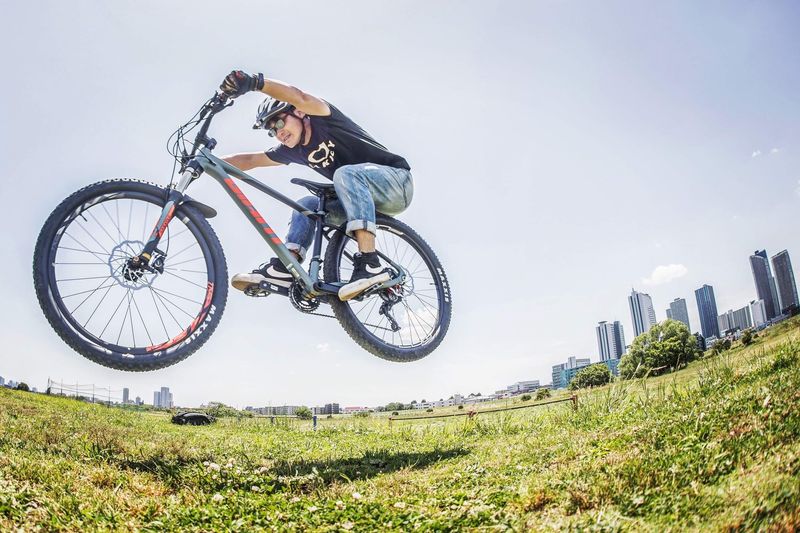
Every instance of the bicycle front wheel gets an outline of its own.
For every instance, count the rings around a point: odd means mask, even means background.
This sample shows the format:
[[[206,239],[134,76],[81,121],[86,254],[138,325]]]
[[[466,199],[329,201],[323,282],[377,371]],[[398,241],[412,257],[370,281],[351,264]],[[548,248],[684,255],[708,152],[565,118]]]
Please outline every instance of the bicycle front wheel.
[[[369,352],[383,359],[398,362],[408,362],[418,360],[428,355],[442,342],[449,328],[452,310],[451,292],[443,267],[430,246],[410,227],[397,219],[379,214],[376,220],[376,248],[407,271],[407,280],[403,284],[364,298],[343,302],[332,298],[330,302],[334,314],[350,337]],[[349,280],[353,269],[352,258],[358,250],[356,242],[337,230],[331,238],[326,251],[324,267],[324,279],[330,283]],[[386,309],[387,299],[393,302],[388,311],[394,320],[395,324],[381,311]]]
[[[34,284],[40,305],[51,326],[66,343],[82,355],[102,365],[123,370],[140,371],[159,369],[173,364],[189,356],[207,341],[220,320],[227,299],[227,274],[223,250],[213,230],[201,213],[189,205],[178,206],[159,243],[164,266],[153,271],[133,268],[129,260],[141,252],[157,221],[165,201],[165,189],[137,180],[109,180],[85,187],[64,200],[51,214],[40,233],[35,249],[33,265]]]

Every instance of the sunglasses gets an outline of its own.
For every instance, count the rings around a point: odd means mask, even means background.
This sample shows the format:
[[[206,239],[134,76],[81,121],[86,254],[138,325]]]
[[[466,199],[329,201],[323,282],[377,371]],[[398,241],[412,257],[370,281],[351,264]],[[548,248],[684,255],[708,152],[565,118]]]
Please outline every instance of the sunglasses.
[[[286,123],[285,119],[281,118],[275,121],[272,126],[267,129],[267,132],[270,137],[274,137],[277,135],[277,131],[285,127]]]

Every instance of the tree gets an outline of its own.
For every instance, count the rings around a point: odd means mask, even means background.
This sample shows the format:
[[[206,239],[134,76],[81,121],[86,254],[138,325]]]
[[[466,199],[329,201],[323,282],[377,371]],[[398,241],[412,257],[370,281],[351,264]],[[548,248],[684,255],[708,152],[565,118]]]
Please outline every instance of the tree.
[[[540,400],[552,397],[551,396],[551,392],[549,388],[542,388],[537,391],[535,400]]]
[[[30,391],[29,387],[26,383],[22,382],[21,382],[17,384],[16,389],[17,390],[28,392]]]
[[[391,402],[385,406],[385,410],[388,411],[396,411],[403,410],[405,405],[401,402]]]
[[[584,368],[578,371],[575,376],[571,381],[569,385],[569,390],[576,390],[582,388],[600,386],[607,384],[611,381],[611,373],[608,367],[602,363],[597,363]]]
[[[753,333],[751,329],[746,329],[743,333],[741,339],[743,345],[746,346],[750,345],[753,341]]]
[[[309,420],[313,417],[311,410],[306,406],[301,406],[296,409],[294,413],[298,419],[305,420]]]
[[[651,327],[650,330],[635,338],[631,347],[629,353],[623,356],[619,364],[619,374],[625,379],[649,375],[657,375],[675,368],[680,368],[698,355],[697,338],[691,334],[687,326],[679,321],[669,319]]]
[[[531,400],[532,396],[529,394],[523,394],[520,399],[524,402]]]

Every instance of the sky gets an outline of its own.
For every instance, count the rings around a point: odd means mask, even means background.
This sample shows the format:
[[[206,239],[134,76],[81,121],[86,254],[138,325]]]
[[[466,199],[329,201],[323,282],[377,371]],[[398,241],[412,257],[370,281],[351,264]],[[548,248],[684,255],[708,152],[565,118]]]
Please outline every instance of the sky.
[[[0,36],[3,82],[0,86],[0,191],[6,223],[0,237],[5,256],[2,280],[4,303],[0,308],[0,375],[43,389],[49,379],[123,389],[152,403],[153,391],[169,385],[177,405],[194,406],[214,400],[240,407],[291,404],[375,405],[498,390],[520,380],[550,381],[551,367],[572,356],[598,358],[595,327],[600,320],[621,320],[628,344],[634,339],[627,298],[632,288],[651,294],[659,321],[673,298],[686,297],[693,331],[700,328],[693,290],[707,283],[714,287],[719,312],[744,306],[756,296],[748,258],[758,248],[772,255],[786,248],[800,266],[800,65],[800,5],[792,1],[660,2],[453,1],[331,2],[83,1],[2,2],[8,23]],[[407,365],[382,361],[356,346],[333,319],[301,315],[281,298],[251,299],[231,289],[221,325],[203,348],[183,362],[163,370],[135,374],[104,368],[71,351],[51,330],[37,304],[31,276],[32,251],[42,223],[61,200],[82,186],[111,177],[136,177],[168,184],[173,163],[164,147],[171,132],[189,118],[234,67],[264,74],[331,101],[392,151],[408,159],[416,182],[413,204],[401,217],[434,247],[450,278],[454,305],[451,328],[443,344],[427,358]],[[211,222],[226,252],[229,274],[250,271],[272,254],[214,180],[201,178],[187,192],[220,212]],[[215,119],[211,133],[218,141],[217,155],[266,149],[275,141],[250,127],[261,97],[247,94]],[[325,179],[304,167],[253,170],[253,175],[293,198],[305,195],[289,178]],[[285,231],[290,209],[246,187],[241,187],[278,232]]]

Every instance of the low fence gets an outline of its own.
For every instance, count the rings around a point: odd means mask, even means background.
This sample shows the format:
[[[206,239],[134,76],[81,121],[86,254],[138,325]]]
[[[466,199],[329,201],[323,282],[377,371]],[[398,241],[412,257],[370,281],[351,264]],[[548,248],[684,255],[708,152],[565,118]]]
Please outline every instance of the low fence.
[[[578,408],[578,398],[576,394],[569,397],[541,402],[534,403],[526,405],[520,405],[508,407],[494,408],[479,410],[472,410],[464,412],[449,413],[437,415],[405,416],[391,416],[387,419],[390,427],[394,421],[415,420],[444,418],[466,416],[472,419],[478,415],[498,412],[533,408],[557,403],[572,402],[574,410]]]

